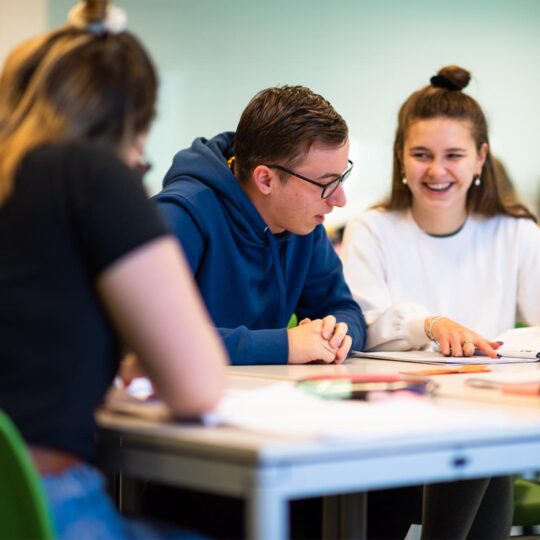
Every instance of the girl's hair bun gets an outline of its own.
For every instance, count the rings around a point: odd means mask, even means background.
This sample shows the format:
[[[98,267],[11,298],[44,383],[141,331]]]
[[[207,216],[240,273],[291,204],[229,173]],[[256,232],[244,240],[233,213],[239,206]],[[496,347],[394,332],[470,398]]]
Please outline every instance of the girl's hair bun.
[[[435,87],[453,91],[461,91],[467,86],[470,80],[470,73],[466,70],[458,66],[452,65],[443,67],[437,74],[430,79],[431,85]]]

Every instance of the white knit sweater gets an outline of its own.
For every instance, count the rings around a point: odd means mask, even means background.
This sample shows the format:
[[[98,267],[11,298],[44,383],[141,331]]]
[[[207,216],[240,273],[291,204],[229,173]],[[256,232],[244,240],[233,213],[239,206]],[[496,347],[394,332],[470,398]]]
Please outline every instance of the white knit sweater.
[[[405,350],[429,347],[430,343],[424,332],[424,321],[427,316],[440,314],[448,317],[490,339],[515,325],[516,320],[531,324],[540,324],[540,228],[530,220],[499,216],[491,218],[471,216],[457,234],[444,238],[431,237],[418,227],[409,211],[397,212],[370,210],[350,222],[346,228],[341,254],[344,264],[345,276],[355,298],[363,309],[368,326],[367,350]]]

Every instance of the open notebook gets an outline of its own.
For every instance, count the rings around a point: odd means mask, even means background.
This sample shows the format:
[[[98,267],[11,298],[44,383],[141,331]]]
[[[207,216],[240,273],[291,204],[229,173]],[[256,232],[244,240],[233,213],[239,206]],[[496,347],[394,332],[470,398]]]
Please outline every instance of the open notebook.
[[[436,351],[391,351],[363,352],[353,351],[351,357],[361,357],[408,362],[442,364],[501,364],[535,362],[540,361],[540,325],[526,328],[512,329],[505,332],[495,339],[504,343],[498,351],[501,356],[495,359],[482,355],[477,355],[470,357],[446,357]]]

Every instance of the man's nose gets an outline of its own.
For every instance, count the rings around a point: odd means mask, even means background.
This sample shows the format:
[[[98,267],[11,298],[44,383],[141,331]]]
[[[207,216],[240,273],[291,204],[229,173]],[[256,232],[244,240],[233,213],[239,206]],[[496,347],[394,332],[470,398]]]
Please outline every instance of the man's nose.
[[[344,189],[343,184],[340,184],[336,190],[331,196],[326,199],[328,204],[333,207],[337,206],[338,207],[342,207],[346,205],[347,200]]]

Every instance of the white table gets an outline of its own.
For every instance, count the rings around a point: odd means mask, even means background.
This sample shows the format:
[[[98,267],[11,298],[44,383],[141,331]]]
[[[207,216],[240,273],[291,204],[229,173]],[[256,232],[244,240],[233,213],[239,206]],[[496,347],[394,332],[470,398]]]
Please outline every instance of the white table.
[[[247,432],[228,427],[207,428],[197,425],[161,423],[116,415],[103,411],[99,412],[101,464],[109,470],[136,477],[214,493],[244,498],[247,504],[246,529],[250,538],[261,540],[287,538],[288,501],[297,498],[357,493],[374,489],[540,470],[540,401],[532,398],[504,398],[496,405],[492,402],[494,394],[476,390],[463,392],[458,384],[460,376],[453,375],[443,377],[452,383],[442,385],[452,397],[437,398],[439,402],[462,412],[465,421],[470,410],[501,409],[512,419],[503,431],[495,426],[467,433],[446,433],[400,440],[323,442],[319,440],[282,438]],[[250,388],[268,384],[271,380],[300,378],[322,371],[342,372],[391,371],[402,369],[421,369],[418,364],[357,360],[344,366],[262,366],[229,368],[229,385],[235,388]],[[361,513],[349,512],[351,529],[357,532],[363,525]],[[362,509],[361,500],[351,502]]]

